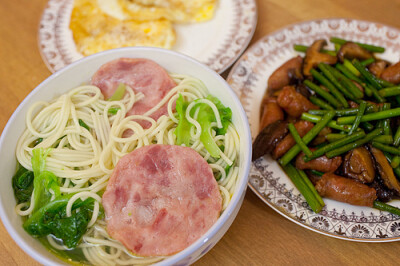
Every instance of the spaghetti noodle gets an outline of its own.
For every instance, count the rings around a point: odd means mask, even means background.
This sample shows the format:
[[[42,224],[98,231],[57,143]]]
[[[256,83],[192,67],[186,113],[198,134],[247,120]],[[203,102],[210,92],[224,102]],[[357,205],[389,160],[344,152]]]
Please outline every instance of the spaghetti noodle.
[[[121,157],[142,146],[153,144],[165,144],[176,145],[176,136],[174,132],[179,121],[174,110],[174,104],[180,94],[189,104],[185,116],[193,125],[190,134],[190,147],[195,150],[207,160],[218,182],[223,201],[222,211],[228,206],[231,196],[235,191],[238,177],[239,153],[239,137],[234,126],[230,124],[225,135],[217,135],[212,131],[212,135],[217,145],[225,147],[220,153],[220,158],[211,157],[200,140],[201,125],[197,123],[196,100],[211,107],[216,117],[215,127],[219,127],[221,123],[216,106],[210,101],[205,99],[209,92],[200,80],[186,75],[171,75],[177,85],[157,105],[143,115],[125,116],[135,103],[144,97],[141,93],[136,94],[129,86],[123,99],[119,101],[105,101],[99,88],[89,85],[80,86],[50,102],[38,102],[29,109],[26,119],[26,128],[17,144],[16,155],[18,162],[28,170],[32,170],[32,150],[38,148],[51,149],[46,159],[46,170],[52,172],[59,178],[61,195],[75,193],[68,201],[66,212],[67,217],[71,215],[72,207],[75,201],[79,200],[83,201],[90,198],[94,201],[91,219],[88,224],[88,229],[77,248],[81,250],[87,262],[96,265],[123,265],[155,263],[164,257],[137,257],[130,252],[119,242],[111,238],[106,231],[106,221],[101,218],[101,195],[115,166]],[[29,217],[34,209],[33,203],[34,189],[30,203],[20,203],[14,208],[20,216]],[[60,241],[48,234],[47,241],[55,250],[69,250]],[[156,121],[148,116],[166,104],[168,108],[168,116],[162,116]],[[138,121],[145,120],[151,123],[150,128],[143,128]],[[35,146],[31,145],[41,138],[40,143]],[[193,108],[194,112],[189,111]]]

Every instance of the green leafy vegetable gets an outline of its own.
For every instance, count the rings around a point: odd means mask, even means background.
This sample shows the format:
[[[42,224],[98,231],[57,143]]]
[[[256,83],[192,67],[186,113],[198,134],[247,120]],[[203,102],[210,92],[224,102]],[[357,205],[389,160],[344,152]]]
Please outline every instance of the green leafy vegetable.
[[[208,104],[202,103],[196,100],[199,110],[197,119],[202,129],[200,139],[204,146],[213,158],[220,158],[220,149],[215,142],[211,133],[212,128],[211,124],[217,121],[213,110]],[[190,143],[190,130],[193,125],[186,119],[186,110],[189,104],[190,103],[185,101],[182,95],[179,96],[176,102],[176,108],[179,118],[178,125],[174,133],[177,137],[177,144],[179,145],[184,144],[189,147]],[[215,128],[215,130],[217,135],[222,135],[226,134],[227,129],[231,121],[232,113],[230,108],[225,106],[215,97],[208,95],[206,98],[216,105],[221,120],[222,128]],[[193,108],[190,115],[192,116],[197,109]]]
[[[216,118],[214,113],[211,107],[207,104],[201,103],[199,109],[198,117],[197,120],[201,126],[202,130],[200,137],[200,139],[204,146],[213,158],[218,158],[220,157],[219,153],[221,151],[213,139],[213,137],[211,134],[211,123],[216,122]],[[206,98],[215,104],[218,110],[222,124],[222,128],[216,128],[216,135],[222,135],[226,133],[228,127],[231,122],[232,113],[229,107],[225,107],[217,98],[210,95]]]
[[[79,121],[79,125],[83,127],[89,131],[90,131],[90,127],[81,119],[77,120]]]
[[[26,169],[20,165],[19,165],[18,169],[15,175],[13,176],[12,180],[12,184],[15,196],[18,204],[20,203],[29,201],[31,197],[33,190],[33,182],[34,176],[33,172]]]
[[[34,179],[33,183],[34,187],[34,197],[33,195],[34,206],[33,213],[37,210],[48,203],[51,199],[53,195],[56,197],[60,196],[60,188],[59,183],[57,178],[54,174],[50,172],[45,170],[46,157],[47,157],[51,150],[52,149],[47,149],[39,148],[32,151],[33,155],[31,161],[34,175]]]
[[[108,109],[108,113],[113,115],[117,114],[118,110],[120,110],[120,108],[118,107],[113,107]]]
[[[231,165],[227,165],[224,170],[225,170],[226,175],[228,175],[231,169],[235,164],[235,161],[233,161]]]
[[[119,85],[112,96],[107,100],[110,101],[118,101],[122,99],[125,93],[126,89],[126,85],[122,83],[119,84]]]
[[[73,214],[69,217],[66,217],[65,213],[61,212],[54,215],[50,214],[46,214],[44,221],[48,223],[45,226],[51,231],[49,233],[53,234],[56,237],[63,240],[64,245],[70,248],[76,247],[84,233],[86,232],[87,226],[91,217],[89,208],[80,208],[79,212],[75,210]]]
[[[63,241],[63,244],[69,248],[73,248],[77,246],[84,233],[86,232],[87,226],[91,218],[91,211],[93,207],[93,201],[92,197],[82,202],[79,198],[74,204],[73,203],[71,216],[67,218],[66,211],[66,207],[69,200],[74,194],[69,194],[62,196],[60,196],[39,209],[23,224],[24,229],[33,236],[38,237],[44,236],[51,234]]]
[[[30,144],[29,147],[35,147],[36,146],[43,141],[43,138],[39,138],[37,139]]]
[[[177,127],[174,132],[174,133],[177,137],[177,144],[179,145],[184,144],[189,147],[190,141],[190,129],[192,125],[186,118],[186,110],[189,104],[188,102],[184,100],[182,95],[180,93],[179,96],[177,100],[176,101],[176,110],[178,114],[179,118],[178,126]]]
[[[218,98],[211,96],[213,95],[208,95],[207,98],[208,99],[214,103],[218,109],[221,120],[222,126],[222,128],[218,128],[216,129],[217,133],[217,135],[222,135],[226,134],[228,127],[230,124],[232,120],[232,112],[230,108],[223,105]]]

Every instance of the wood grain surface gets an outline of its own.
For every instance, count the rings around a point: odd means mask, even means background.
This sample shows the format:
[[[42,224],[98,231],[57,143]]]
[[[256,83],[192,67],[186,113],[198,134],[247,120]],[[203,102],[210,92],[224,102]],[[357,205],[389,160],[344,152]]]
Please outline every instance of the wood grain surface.
[[[263,203],[258,197],[248,190],[242,207],[236,219],[226,234],[215,247],[196,263],[196,265],[307,265],[396,265],[399,261],[400,243],[360,243],[340,240],[318,234],[302,227],[286,219]],[[0,0],[0,110],[0,131],[3,130],[10,116],[28,93],[51,74],[42,60],[39,50],[37,38],[39,21],[47,0],[20,0],[14,1]],[[259,15],[258,24],[252,43],[271,32],[292,23],[320,18],[337,17],[355,18],[377,22],[400,28],[400,0],[338,0],[332,1],[316,0],[257,0]],[[0,225],[0,265],[39,265],[18,247],[8,234],[3,225]]]

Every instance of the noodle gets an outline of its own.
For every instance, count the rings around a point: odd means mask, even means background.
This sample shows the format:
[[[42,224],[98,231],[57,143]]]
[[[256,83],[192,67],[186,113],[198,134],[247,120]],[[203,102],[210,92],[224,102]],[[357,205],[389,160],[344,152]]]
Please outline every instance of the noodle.
[[[97,218],[100,214],[101,197],[97,193],[105,190],[109,178],[113,169],[121,157],[140,147],[151,144],[176,144],[176,137],[174,133],[178,121],[174,112],[174,103],[180,94],[189,102],[208,96],[207,87],[199,80],[188,76],[172,74],[171,76],[177,84],[160,102],[145,114],[125,117],[127,112],[135,103],[143,98],[142,93],[136,94],[127,86],[127,92],[121,101],[105,101],[99,88],[89,85],[80,86],[50,102],[37,102],[30,108],[26,117],[26,128],[17,144],[16,154],[18,162],[26,169],[32,170],[31,160],[33,148],[53,148],[46,159],[46,169],[60,178],[60,190],[61,194],[77,193],[69,199],[66,210],[67,218],[71,215],[73,203],[77,200],[94,199],[94,207],[87,231],[84,235],[81,244],[76,248],[81,249],[88,263],[99,265],[112,265],[149,264],[163,259],[165,257],[138,257],[133,255],[120,243],[110,237],[106,231],[106,221]],[[217,179],[223,202],[222,211],[226,208],[235,190],[238,177],[239,153],[239,137],[233,125],[229,125],[226,135],[218,135],[212,132],[216,143],[225,147],[219,159],[212,158],[200,140],[201,126],[195,119],[198,111],[194,113],[194,117],[189,116],[190,110],[198,107],[192,102],[187,109],[186,117],[192,124],[190,147],[203,156],[209,163]],[[16,213],[21,216],[30,216],[33,210],[33,199],[32,204],[22,203],[15,207]],[[168,109],[168,116],[162,116],[156,121],[148,116],[166,104]],[[210,105],[217,119],[216,127],[222,127],[217,107],[208,99],[201,99],[200,102]],[[48,236],[48,242],[55,249],[64,250],[68,249],[52,237]],[[136,121],[145,120],[152,124],[146,130]],[[44,140],[32,148],[32,143],[40,138]],[[88,126],[90,131],[80,125],[80,119]],[[111,113],[110,108],[118,108],[117,113]],[[132,133],[128,137],[127,130]]]

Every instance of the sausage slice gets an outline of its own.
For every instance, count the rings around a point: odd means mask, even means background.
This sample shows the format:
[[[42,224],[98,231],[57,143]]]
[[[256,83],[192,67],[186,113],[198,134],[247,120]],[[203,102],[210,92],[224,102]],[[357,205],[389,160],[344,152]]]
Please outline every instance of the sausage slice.
[[[99,87],[106,99],[112,96],[119,84],[122,83],[131,87],[136,93],[140,92],[144,94],[145,98],[135,103],[131,110],[128,111],[128,115],[139,114],[137,115],[144,114],[160,102],[164,97],[176,84],[163,68],[152,60],[140,58],[121,58],[109,62],[101,66],[99,70],[92,76],[91,84]],[[157,119],[164,114],[168,114],[166,105],[151,115],[152,118]]]
[[[376,190],[364,184],[358,182],[354,180],[339,176],[332,173],[325,173],[320,180],[318,180],[315,186],[316,189],[321,196],[329,198],[354,205],[373,207],[373,202],[377,199]]]
[[[137,149],[121,158],[114,169],[102,199],[106,217],[108,233],[135,254],[141,256],[161,256],[174,254],[184,249],[194,242],[208,230],[217,220],[220,215],[222,204],[222,199],[217,182],[209,165],[198,153],[191,148],[173,145],[164,145],[154,144]]]

